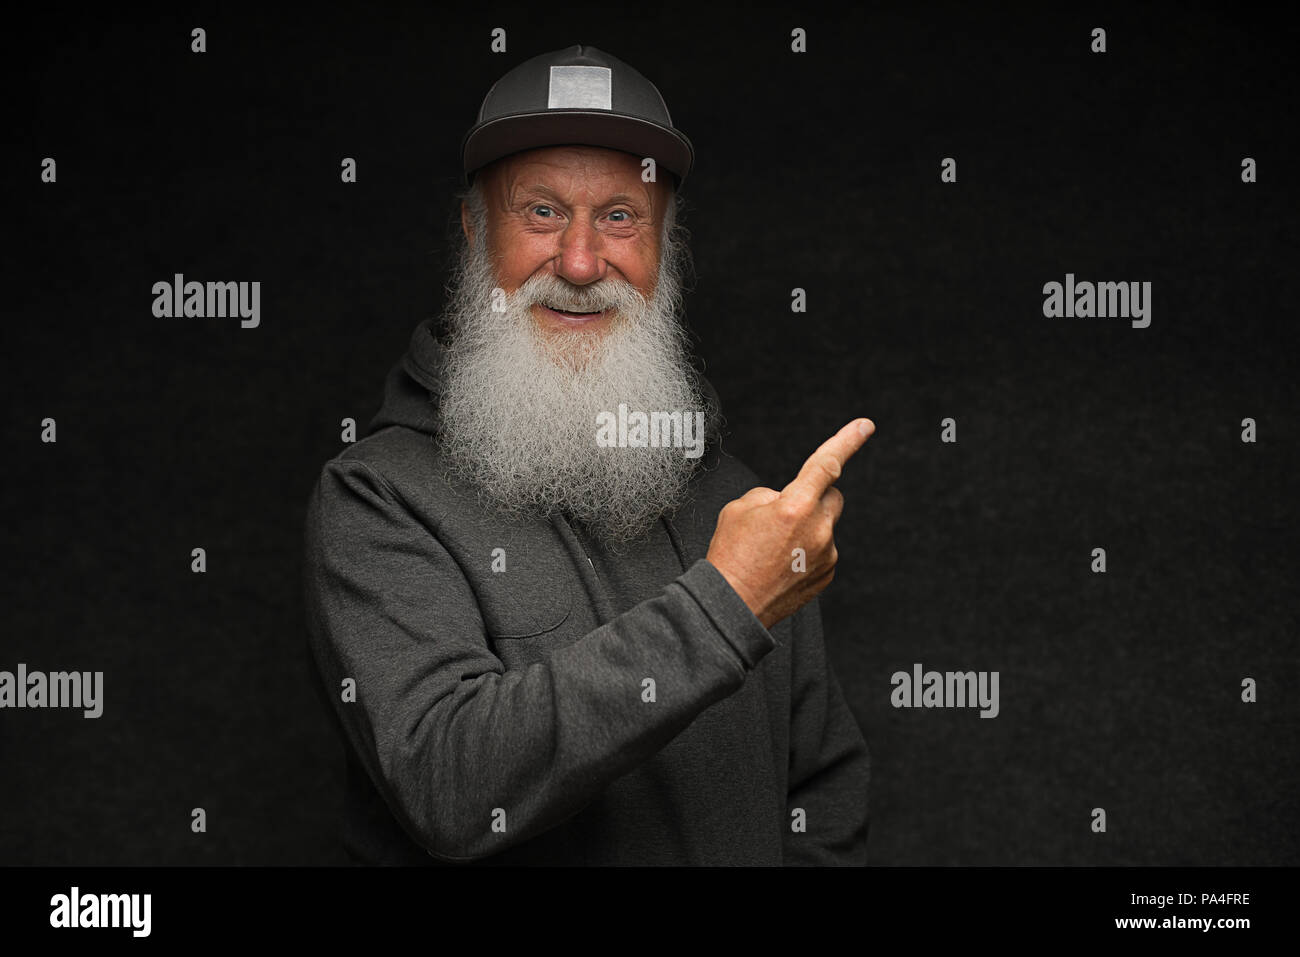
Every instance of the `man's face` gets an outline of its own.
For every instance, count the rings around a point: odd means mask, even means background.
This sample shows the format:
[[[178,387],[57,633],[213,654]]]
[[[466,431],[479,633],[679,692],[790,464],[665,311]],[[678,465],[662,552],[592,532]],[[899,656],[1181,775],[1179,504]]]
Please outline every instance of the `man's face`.
[[[541,333],[577,332],[603,336],[617,319],[613,306],[594,312],[609,300],[599,294],[603,279],[627,281],[648,300],[653,294],[658,273],[662,222],[672,193],[664,182],[643,183],[640,162],[632,154],[596,147],[566,146],[536,149],[504,158],[480,173],[487,206],[487,246],[501,289],[510,294],[532,278],[543,284],[539,299],[529,310]],[[471,231],[468,209],[462,207],[462,225],[468,238]]]
[[[466,240],[449,290],[439,387],[439,445],[451,469],[503,512],[563,512],[612,544],[634,540],[685,500],[702,445],[688,458],[685,445],[609,445],[598,437],[599,424],[622,408],[643,413],[680,413],[683,425],[705,413],[705,396],[691,362],[689,338],[680,317],[684,272],[690,260],[683,239],[666,229],[677,197],[667,183],[641,183],[639,160],[633,155],[598,148],[566,147],[532,151],[511,157],[478,174],[461,213]],[[707,424],[697,424],[693,438],[702,443]],[[602,315],[584,318],[576,314],[595,310]]]

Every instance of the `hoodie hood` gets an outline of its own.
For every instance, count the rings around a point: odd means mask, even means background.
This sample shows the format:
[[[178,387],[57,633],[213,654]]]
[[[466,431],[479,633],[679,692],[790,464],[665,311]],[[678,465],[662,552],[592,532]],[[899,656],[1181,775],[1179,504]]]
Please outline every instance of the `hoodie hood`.
[[[437,338],[435,318],[425,318],[413,331],[407,351],[387,375],[381,407],[369,424],[367,434],[372,434],[388,426],[399,425],[433,436],[437,433],[436,410],[442,389],[443,343]],[[701,390],[708,406],[705,410],[705,457],[716,450],[721,436],[721,402],[710,381],[700,376]]]

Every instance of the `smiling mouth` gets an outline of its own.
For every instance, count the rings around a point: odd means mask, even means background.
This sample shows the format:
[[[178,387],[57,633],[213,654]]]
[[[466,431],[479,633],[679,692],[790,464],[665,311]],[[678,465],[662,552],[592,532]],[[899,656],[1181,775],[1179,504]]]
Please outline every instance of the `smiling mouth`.
[[[561,310],[557,310],[543,304],[537,303],[541,308],[552,317],[571,323],[580,323],[587,322],[602,318],[608,313],[608,309],[599,311],[587,312],[581,312]]]

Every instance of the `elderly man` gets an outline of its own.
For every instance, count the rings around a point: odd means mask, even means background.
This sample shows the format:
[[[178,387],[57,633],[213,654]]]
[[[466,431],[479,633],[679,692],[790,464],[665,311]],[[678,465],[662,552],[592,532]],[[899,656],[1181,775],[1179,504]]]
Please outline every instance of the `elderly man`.
[[[826,659],[816,595],[829,583],[837,556],[831,533],[844,501],[832,483],[875,426],[855,419],[822,445],[782,491],[770,489],[720,447],[720,400],[692,364],[680,314],[686,250],[675,222],[678,191],[694,156],[653,85],[628,65],[591,47],[578,46],[531,59],[497,81],[462,147],[468,189],[462,195],[463,246],[442,331],[426,320],[387,379],[384,402],[365,437],[325,464],[309,502],[304,583],[312,650],[347,743],[349,771],[345,844],[354,860],[371,863],[616,864],[863,864],[867,829],[868,750]]]

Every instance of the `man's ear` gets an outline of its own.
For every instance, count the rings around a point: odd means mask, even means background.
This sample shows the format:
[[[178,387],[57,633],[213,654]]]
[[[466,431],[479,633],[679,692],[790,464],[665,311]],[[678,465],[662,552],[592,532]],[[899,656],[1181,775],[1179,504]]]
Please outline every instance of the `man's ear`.
[[[469,211],[467,203],[462,200],[461,213],[461,220],[463,232],[472,247],[474,240]]]

